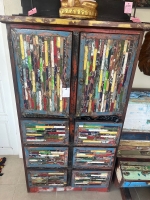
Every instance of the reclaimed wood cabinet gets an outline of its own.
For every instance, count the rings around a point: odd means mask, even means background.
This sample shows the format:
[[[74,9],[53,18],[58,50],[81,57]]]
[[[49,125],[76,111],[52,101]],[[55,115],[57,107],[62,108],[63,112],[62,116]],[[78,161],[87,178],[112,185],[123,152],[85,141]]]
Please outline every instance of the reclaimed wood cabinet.
[[[124,120],[130,92],[143,36],[143,25],[139,24],[130,24],[90,21],[56,19],[25,17],[13,17],[1,16],[0,21],[7,23],[8,36],[11,58],[12,68],[20,128],[25,169],[28,192],[53,191],[80,191],[84,190],[91,191],[108,191],[111,181],[114,169],[117,149]]]

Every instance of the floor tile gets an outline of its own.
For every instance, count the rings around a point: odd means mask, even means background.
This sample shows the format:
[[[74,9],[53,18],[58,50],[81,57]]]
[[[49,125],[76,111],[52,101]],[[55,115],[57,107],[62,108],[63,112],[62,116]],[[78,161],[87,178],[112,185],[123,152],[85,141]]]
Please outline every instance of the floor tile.
[[[122,200],[121,195],[119,190],[112,185],[110,192],[105,192],[107,193],[101,192],[85,192],[87,191],[76,192],[70,191],[72,192],[57,192],[57,200],[98,200],[102,199],[107,200]]]
[[[150,198],[150,188],[135,188],[136,191],[140,199],[141,200],[149,200]]]
[[[0,184],[10,184],[12,185],[17,183],[18,181],[21,170],[23,168],[23,164],[22,159],[19,159],[18,156],[6,156],[6,160],[7,158],[5,165],[5,167],[4,167],[2,172],[5,174],[0,178]]]
[[[0,185],[0,199],[3,200],[12,200],[13,199],[13,195],[15,190],[15,185]]]
[[[26,182],[25,177],[25,173],[24,169],[21,169],[20,173],[17,184],[25,184]]]
[[[129,189],[132,199],[133,200],[140,200],[140,199],[136,190],[134,189],[136,188],[131,188]]]
[[[24,184],[18,184],[20,185],[16,185],[15,191],[13,196],[13,200],[48,200],[52,199],[55,200],[56,198],[56,193],[27,193],[26,185]]]

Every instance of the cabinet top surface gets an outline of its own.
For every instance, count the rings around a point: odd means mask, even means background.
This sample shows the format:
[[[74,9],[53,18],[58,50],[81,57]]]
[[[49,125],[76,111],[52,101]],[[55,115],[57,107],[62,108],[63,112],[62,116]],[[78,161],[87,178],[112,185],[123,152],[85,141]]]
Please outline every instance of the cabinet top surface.
[[[94,27],[105,28],[105,27],[109,28],[113,28],[132,29],[137,29],[146,30],[150,30],[150,23],[138,23],[120,22],[101,21],[89,20],[80,20],[70,19],[52,18],[37,17],[23,16],[12,16],[0,15],[0,22],[7,23],[23,23],[36,24],[55,25],[71,26],[90,27]]]

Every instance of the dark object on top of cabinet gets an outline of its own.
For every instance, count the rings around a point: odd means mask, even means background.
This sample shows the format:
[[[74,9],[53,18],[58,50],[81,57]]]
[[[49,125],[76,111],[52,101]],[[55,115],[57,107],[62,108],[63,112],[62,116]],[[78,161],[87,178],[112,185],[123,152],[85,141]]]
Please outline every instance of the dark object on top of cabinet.
[[[146,75],[150,76],[150,32],[149,32],[147,33],[146,33],[144,42],[142,46],[139,58],[139,68],[141,72],[142,72]]]
[[[98,9],[97,7],[98,13],[98,15],[97,20],[108,21],[130,21],[130,17],[126,14],[124,12],[124,6],[125,2],[121,0],[96,0],[98,4]]]
[[[21,4],[23,9],[23,15],[28,15],[28,11],[34,8],[35,6],[37,10],[37,13],[33,15],[36,16],[43,16],[55,18],[58,18],[59,16],[60,0],[41,0],[43,1],[39,0],[21,0]]]

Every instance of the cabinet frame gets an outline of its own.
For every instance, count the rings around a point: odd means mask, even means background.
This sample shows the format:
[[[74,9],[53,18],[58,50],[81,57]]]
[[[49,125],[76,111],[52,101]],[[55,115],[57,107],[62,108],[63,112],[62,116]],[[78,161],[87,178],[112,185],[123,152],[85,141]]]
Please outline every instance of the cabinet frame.
[[[138,48],[133,66],[133,68],[129,84],[127,95],[125,109],[124,107],[125,112],[124,112],[122,117],[120,123],[123,123],[125,116],[129,98],[130,93],[136,68],[137,63],[143,36],[144,32],[141,28],[133,27],[132,29],[132,25],[130,30],[125,26],[120,29],[119,28],[119,24],[115,23],[113,27],[110,28],[109,24],[103,26],[106,28],[101,27],[97,28],[98,27],[97,22],[95,25],[91,26],[88,27],[88,22],[86,26],[85,25],[75,24],[69,24],[65,26],[57,24],[53,25],[55,24],[46,25],[46,21],[45,20],[45,24],[41,24],[33,20],[32,23],[35,25],[31,25],[30,22],[26,21],[22,21],[22,25],[16,21],[12,22],[8,20],[7,23],[8,40],[12,70],[13,79],[15,91],[15,95],[17,108],[18,118],[20,130],[23,154],[25,172],[26,176],[26,180],[28,192],[32,191],[31,190],[28,183],[28,176],[26,164],[25,159],[25,155],[22,135],[21,124],[21,120],[27,119],[27,118],[22,117],[19,104],[19,98],[17,90],[16,91],[17,86],[17,82],[15,64],[13,52],[12,47],[12,43],[10,34],[12,28],[19,28],[47,30],[64,31],[73,31],[72,38],[73,43],[72,48],[72,60],[71,77],[70,86],[71,90],[70,101],[70,112],[68,117],[69,121],[70,133],[70,142],[73,142],[74,136],[75,127],[76,111],[77,90],[78,74],[78,63],[79,59],[78,55],[79,45],[80,37],[79,39],[80,32],[104,33],[127,34],[135,34],[139,35],[140,39],[139,40]],[[48,120],[49,119],[61,119],[61,117],[57,116],[49,116]],[[34,118],[36,120],[40,120],[47,117],[41,116],[40,118],[39,116]],[[108,189],[102,189],[104,190],[99,189],[98,191],[108,191]],[[68,149],[72,148],[72,144],[70,144]],[[111,183],[112,176],[112,172],[111,175],[110,181]],[[69,158],[70,159],[72,155],[70,153]],[[114,166],[112,170],[113,171],[114,170]],[[29,121],[31,119],[29,118],[28,118]],[[83,190],[81,189],[76,189],[79,190]],[[92,189],[94,190],[96,191],[96,189]],[[114,161],[115,163],[115,158]],[[110,182],[109,185],[110,187]]]

